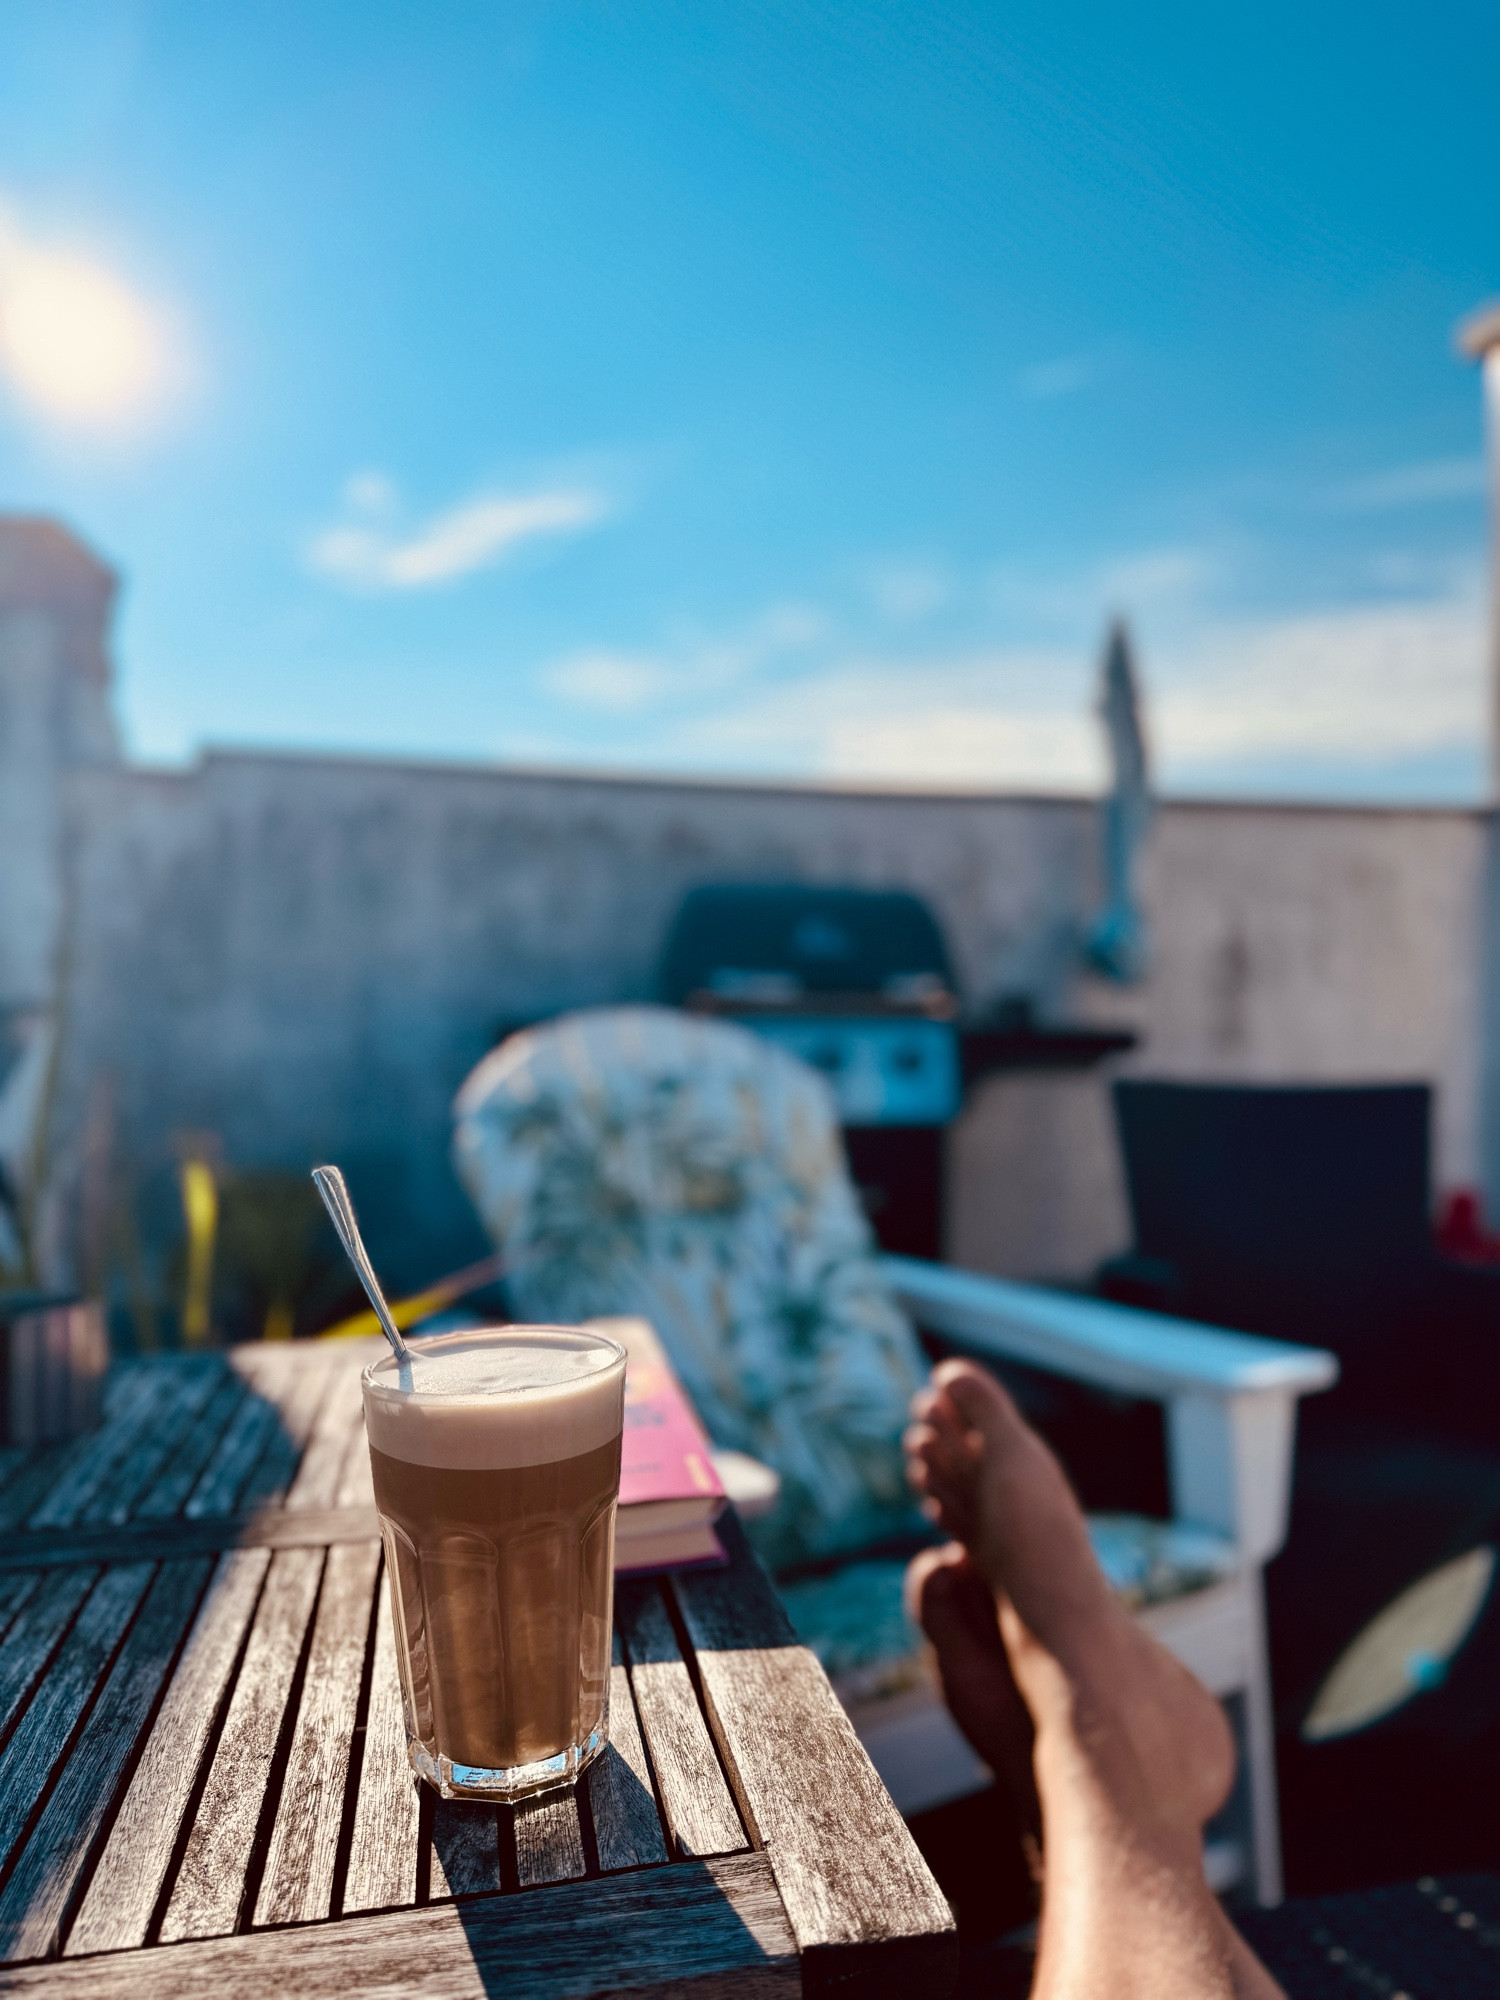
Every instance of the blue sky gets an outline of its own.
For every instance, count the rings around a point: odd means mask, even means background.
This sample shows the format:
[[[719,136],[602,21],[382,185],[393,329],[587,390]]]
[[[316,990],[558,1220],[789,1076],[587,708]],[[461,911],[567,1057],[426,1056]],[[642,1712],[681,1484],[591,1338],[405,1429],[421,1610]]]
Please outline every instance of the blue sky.
[[[0,0],[0,507],[59,514],[121,569],[120,714],[135,755],[178,760],[213,742],[594,766],[1069,790],[1098,778],[1092,683],[1105,618],[1134,622],[1161,781],[1175,791],[1455,799],[1481,786],[1486,518],[1478,381],[1452,350],[1453,323],[1500,286],[1493,138],[1500,13],[1478,5],[1164,5],[722,4],[86,4]],[[50,403],[4,343],[8,279],[61,255],[105,275],[150,337],[151,393],[110,421]]]

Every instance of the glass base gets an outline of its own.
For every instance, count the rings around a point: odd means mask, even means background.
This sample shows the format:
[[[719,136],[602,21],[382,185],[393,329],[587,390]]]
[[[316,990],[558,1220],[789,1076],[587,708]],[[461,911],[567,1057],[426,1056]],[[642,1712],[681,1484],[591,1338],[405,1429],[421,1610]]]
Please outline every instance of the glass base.
[[[446,1799],[468,1799],[492,1802],[513,1802],[574,1783],[604,1749],[608,1735],[606,1722],[602,1722],[582,1743],[572,1746],[550,1758],[512,1767],[481,1767],[458,1763],[441,1754],[434,1755],[425,1744],[409,1740],[408,1753],[413,1769]]]

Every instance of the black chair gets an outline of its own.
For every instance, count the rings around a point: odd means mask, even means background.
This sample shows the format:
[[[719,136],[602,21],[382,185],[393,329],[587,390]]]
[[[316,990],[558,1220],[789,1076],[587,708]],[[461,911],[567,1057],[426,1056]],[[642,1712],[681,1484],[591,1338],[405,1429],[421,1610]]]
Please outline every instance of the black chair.
[[[1500,1403],[1487,1409],[1474,1399],[1477,1379],[1500,1383],[1500,1271],[1459,1264],[1437,1254],[1431,1227],[1430,1143],[1431,1093],[1426,1085],[1286,1088],[1203,1085],[1119,1080],[1114,1087],[1116,1119],[1125,1160],[1135,1238],[1131,1252],[1104,1265],[1099,1278],[1105,1294],[1216,1323],[1332,1348],[1344,1364],[1340,1388],[1319,1410],[1420,1419],[1447,1434],[1500,1446]]]
[[[1430,1093],[1425,1085],[1296,1088],[1117,1081],[1114,1099],[1135,1231],[1132,1249],[1099,1271],[1105,1295],[1193,1318],[1334,1349],[1344,1369],[1337,1389],[1302,1406],[1289,1539],[1266,1575],[1288,1886],[1305,1891],[1333,1890],[1430,1869],[1492,1866],[1500,1857],[1500,1607],[1486,1605],[1454,1658],[1413,1663],[1412,1695],[1363,1728],[1331,1740],[1307,1741],[1302,1724],[1335,1662],[1384,1607],[1418,1580],[1481,1545],[1500,1546],[1500,1271],[1455,1263],[1437,1254],[1431,1233]]]

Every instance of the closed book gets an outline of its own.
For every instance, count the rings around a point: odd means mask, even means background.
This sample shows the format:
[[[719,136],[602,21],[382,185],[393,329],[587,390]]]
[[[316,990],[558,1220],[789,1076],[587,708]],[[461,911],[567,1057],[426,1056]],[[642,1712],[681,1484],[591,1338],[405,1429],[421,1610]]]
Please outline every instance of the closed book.
[[[628,1354],[615,1565],[617,1571],[658,1569],[725,1559],[711,1526],[725,1504],[725,1492],[713,1463],[710,1443],[652,1326],[640,1318],[609,1318],[590,1322],[622,1343]]]
[[[617,1518],[614,1565],[616,1574],[623,1575],[655,1572],[692,1566],[719,1565],[726,1561],[725,1552],[712,1525],[702,1524],[656,1531],[632,1532],[628,1514],[622,1512]]]

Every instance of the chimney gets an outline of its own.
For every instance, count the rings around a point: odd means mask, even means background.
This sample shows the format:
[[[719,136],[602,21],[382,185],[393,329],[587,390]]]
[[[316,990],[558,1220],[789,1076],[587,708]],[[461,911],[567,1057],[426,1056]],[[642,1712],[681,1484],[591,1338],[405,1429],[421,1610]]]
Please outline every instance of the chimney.
[[[77,768],[118,762],[120,750],[110,704],[111,668],[105,640],[118,582],[114,574],[64,528],[45,519],[0,515],[0,1022],[53,1002],[63,905],[67,776]]]

